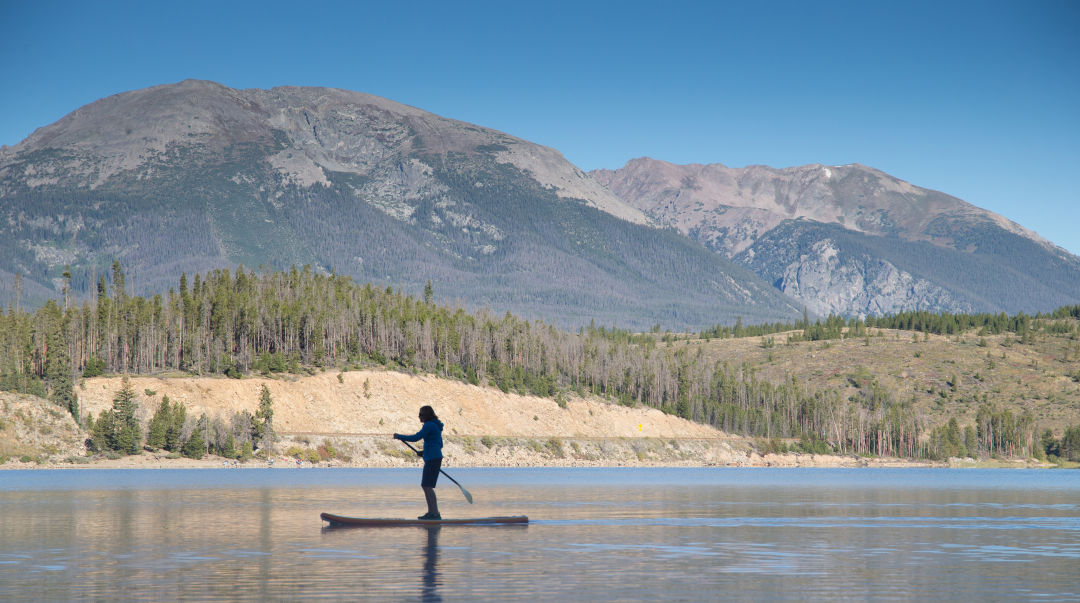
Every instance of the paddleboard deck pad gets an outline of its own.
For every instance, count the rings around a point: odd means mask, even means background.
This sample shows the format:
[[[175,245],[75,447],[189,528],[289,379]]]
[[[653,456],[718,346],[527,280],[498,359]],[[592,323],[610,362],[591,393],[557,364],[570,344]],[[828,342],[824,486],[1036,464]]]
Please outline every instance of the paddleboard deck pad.
[[[331,527],[382,527],[407,526],[475,525],[527,524],[529,519],[525,516],[505,516],[432,520],[385,518],[362,518],[341,516],[329,513],[322,513],[321,518],[329,523]]]

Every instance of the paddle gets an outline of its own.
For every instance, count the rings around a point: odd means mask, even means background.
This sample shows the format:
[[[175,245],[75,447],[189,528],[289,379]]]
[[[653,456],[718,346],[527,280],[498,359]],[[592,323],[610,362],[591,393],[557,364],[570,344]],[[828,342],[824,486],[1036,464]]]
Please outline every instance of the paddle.
[[[440,468],[440,472],[458,486],[467,501],[471,504],[473,503],[473,497],[462,485]],[[399,440],[415,452],[419,457],[423,454],[419,451],[408,442],[404,440]]]

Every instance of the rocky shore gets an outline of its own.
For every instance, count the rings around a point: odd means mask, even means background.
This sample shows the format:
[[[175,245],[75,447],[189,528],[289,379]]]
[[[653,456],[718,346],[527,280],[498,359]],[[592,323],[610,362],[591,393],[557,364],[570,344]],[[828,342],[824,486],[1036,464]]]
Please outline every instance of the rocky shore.
[[[444,449],[446,456],[444,467],[819,467],[926,467],[961,466],[959,462],[937,463],[898,459],[792,453],[784,454],[759,454],[748,440],[623,438],[472,438],[467,436],[447,439]],[[237,461],[216,456],[192,459],[164,453],[147,451],[139,455],[116,457],[72,457],[44,462],[9,460],[0,469],[55,469],[88,468],[143,469],[204,468],[209,469],[346,467],[367,468],[395,468],[418,467],[420,463],[413,453],[388,437],[382,434],[375,436],[296,436],[285,438],[275,448],[272,463],[263,458]],[[311,460],[319,448],[333,450],[334,458]]]

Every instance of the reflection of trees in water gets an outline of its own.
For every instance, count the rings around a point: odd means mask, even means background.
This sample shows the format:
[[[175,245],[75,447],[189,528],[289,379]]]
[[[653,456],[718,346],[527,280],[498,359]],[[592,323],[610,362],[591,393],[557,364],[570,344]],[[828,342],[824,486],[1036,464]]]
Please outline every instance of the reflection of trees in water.
[[[259,536],[260,550],[267,553],[273,551],[274,540],[273,535],[273,519],[271,514],[274,504],[274,499],[270,489],[265,488],[260,491]],[[262,600],[268,600],[276,594],[271,586],[273,580],[272,561],[273,555],[267,554],[259,558],[258,573],[260,578],[258,582]]]
[[[426,602],[437,602],[442,600],[437,590],[439,580],[437,568],[438,558],[438,541],[440,530],[439,526],[423,528],[428,532],[424,552],[424,565],[423,569],[421,599]]]

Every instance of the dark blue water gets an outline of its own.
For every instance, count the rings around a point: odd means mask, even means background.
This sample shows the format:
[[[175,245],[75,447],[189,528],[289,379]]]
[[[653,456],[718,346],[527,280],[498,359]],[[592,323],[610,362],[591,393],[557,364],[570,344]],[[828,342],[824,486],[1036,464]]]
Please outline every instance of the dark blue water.
[[[472,494],[477,504],[469,505],[451,481],[439,482],[440,503],[445,517],[527,514],[531,525],[498,527],[327,529],[319,512],[372,517],[413,517],[424,511],[417,470],[343,469],[248,469],[0,471],[0,600],[378,600],[846,600],[1080,600],[1080,471],[1047,470],[843,469],[447,469]]]

